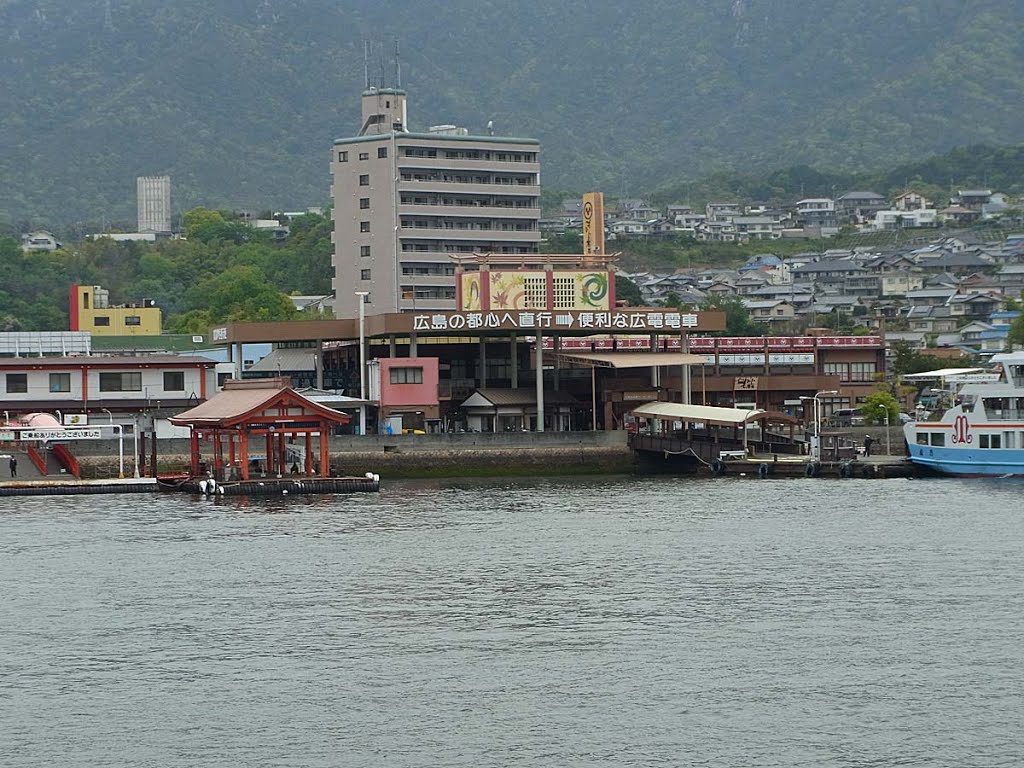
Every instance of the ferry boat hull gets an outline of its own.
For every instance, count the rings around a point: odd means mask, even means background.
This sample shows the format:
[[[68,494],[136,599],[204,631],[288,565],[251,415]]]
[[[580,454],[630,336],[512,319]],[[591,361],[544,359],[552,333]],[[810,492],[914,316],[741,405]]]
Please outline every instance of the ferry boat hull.
[[[964,477],[1004,477],[1009,476],[1024,477],[1024,449],[997,449],[977,450],[954,448],[933,447],[909,443],[910,457],[911,462],[929,470],[946,475]]]
[[[1024,352],[995,354],[991,361],[997,365],[996,373],[979,374],[969,373],[948,377],[942,384],[960,384],[959,388],[938,420],[918,421],[905,425],[904,430],[910,461],[916,465],[946,475],[969,477],[1024,477]],[[946,369],[917,375],[921,377],[942,374],[955,369]],[[952,390],[943,388],[942,392],[952,395]]]

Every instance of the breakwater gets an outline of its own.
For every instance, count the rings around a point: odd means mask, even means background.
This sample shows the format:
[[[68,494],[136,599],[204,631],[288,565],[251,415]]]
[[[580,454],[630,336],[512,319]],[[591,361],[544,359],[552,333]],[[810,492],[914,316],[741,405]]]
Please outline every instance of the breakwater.
[[[336,474],[357,475],[373,472],[388,478],[554,475],[628,473],[635,469],[634,458],[627,445],[626,432],[482,433],[455,433],[391,436],[384,435],[336,436],[331,439],[331,464]],[[117,472],[117,442],[93,444],[78,456],[84,477],[109,477]],[[166,440],[158,443],[158,468],[161,473],[187,472],[189,467],[188,440]],[[125,456],[126,473],[133,472],[132,457]]]

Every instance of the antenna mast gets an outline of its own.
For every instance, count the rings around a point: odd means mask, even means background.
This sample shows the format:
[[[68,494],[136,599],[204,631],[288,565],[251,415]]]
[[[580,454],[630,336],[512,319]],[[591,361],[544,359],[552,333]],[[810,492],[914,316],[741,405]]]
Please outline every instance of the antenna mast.
[[[396,76],[396,88],[401,88],[401,71],[400,58],[399,41],[397,37],[395,40],[395,54]]]
[[[369,49],[370,44],[368,40],[364,40],[364,72],[365,90],[368,90],[370,86],[369,71],[368,72]]]

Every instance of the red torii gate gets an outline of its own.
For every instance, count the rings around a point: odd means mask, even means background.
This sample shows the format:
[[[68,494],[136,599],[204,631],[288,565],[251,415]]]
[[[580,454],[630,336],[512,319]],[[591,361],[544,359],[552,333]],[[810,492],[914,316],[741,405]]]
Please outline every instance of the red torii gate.
[[[200,440],[209,440],[213,447],[213,476],[220,481],[226,479],[225,467],[239,466],[241,480],[249,480],[250,438],[265,439],[266,451],[266,470],[268,474],[287,474],[285,440],[300,435],[304,437],[305,445],[303,475],[329,477],[329,438],[331,426],[349,423],[350,416],[314,402],[294,391],[288,378],[232,380],[225,382],[223,390],[205,402],[170,419],[171,424],[190,427],[191,476],[198,476],[200,468]],[[319,473],[315,472],[312,454],[312,436],[315,432],[319,435]],[[225,465],[225,446],[228,454]]]

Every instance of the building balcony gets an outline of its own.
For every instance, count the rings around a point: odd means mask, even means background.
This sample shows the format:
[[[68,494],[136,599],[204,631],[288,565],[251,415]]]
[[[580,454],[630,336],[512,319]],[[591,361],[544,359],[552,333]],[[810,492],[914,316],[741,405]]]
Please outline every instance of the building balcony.
[[[432,180],[400,180],[396,183],[399,192],[434,192],[450,194],[517,195],[539,197],[540,193],[540,186],[535,184],[502,184]]]
[[[399,311],[406,312],[455,311],[455,299],[398,298],[397,303]]]
[[[399,238],[431,239],[453,241],[473,240],[484,243],[505,242],[540,242],[541,234],[539,230],[520,231],[512,230],[486,229],[461,229],[428,227],[424,228],[408,227],[399,227],[398,232]]]
[[[433,204],[399,203],[398,215],[417,216],[426,215],[444,217],[460,217],[465,216],[477,218],[486,217],[523,219],[538,222],[541,213],[540,208],[528,207],[523,208],[495,206],[468,206]]]
[[[448,169],[458,171],[516,173],[531,173],[536,174],[540,172],[540,162],[523,162],[476,159],[455,159],[440,157],[430,157],[408,156],[400,154],[396,161],[398,169],[411,168]]]

